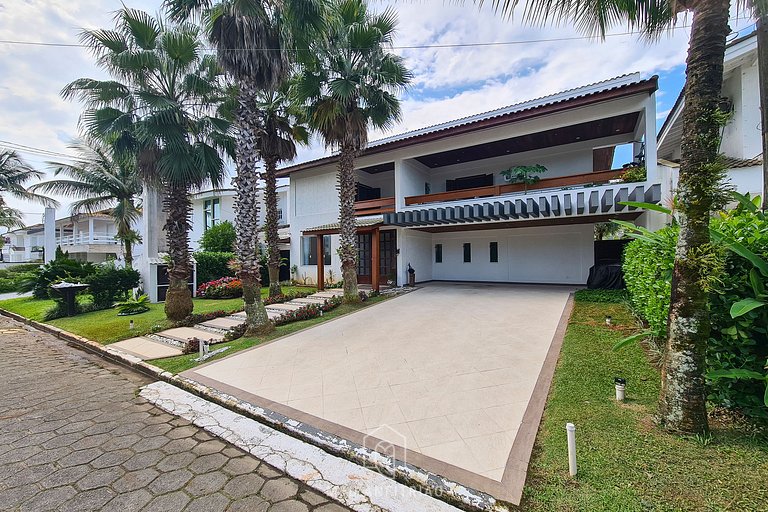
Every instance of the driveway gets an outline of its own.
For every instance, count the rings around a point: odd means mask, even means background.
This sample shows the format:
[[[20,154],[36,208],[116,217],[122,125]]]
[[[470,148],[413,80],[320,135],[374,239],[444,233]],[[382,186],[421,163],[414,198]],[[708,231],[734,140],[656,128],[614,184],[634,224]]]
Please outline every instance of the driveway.
[[[547,366],[550,378],[558,350],[551,351],[572,287],[486,284],[434,283],[395,299],[186,372],[186,376],[350,440],[387,453],[393,444],[398,458],[500,498],[515,501],[521,491],[531,447],[550,380],[538,381],[542,368]]]

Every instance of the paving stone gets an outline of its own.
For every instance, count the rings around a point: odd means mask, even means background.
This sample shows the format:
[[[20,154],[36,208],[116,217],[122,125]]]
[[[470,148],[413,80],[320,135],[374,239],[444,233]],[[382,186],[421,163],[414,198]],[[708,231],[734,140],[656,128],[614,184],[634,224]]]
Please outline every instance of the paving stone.
[[[102,508],[102,512],[120,512],[135,511],[139,510],[153,499],[153,495],[145,489],[140,489],[126,493],[119,494]]]
[[[222,512],[226,509],[230,502],[228,498],[218,493],[198,498],[191,501],[185,510],[185,512]]]
[[[76,483],[77,487],[82,490],[88,490],[108,486],[126,473],[121,467],[108,467],[110,468],[98,469],[90,472],[83,478]]]
[[[206,455],[220,452],[227,446],[222,442],[217,440],[201,441],[192,449],[193,453],[200,455]],[[231,455],[225,454],[226,457],[231,457]],[[181,441],[175,441],[180,443]]]
[[[182,511],[190,500],[189,496],[182,492],[180,491],[156,497],[143,509],[143,512],[178,512]]]
[[[73,484],[82,478],[91,471],[91,468],[85,465],[79,465],[60,469],[49,475],[40,482],[42,486],[47,488],[60,486],[69,484]]]
[[[7,489],[3,491],[0,491],[0,503],[5,508],[12,509],[35,495],[39,492],[39,487],[34,484],[28,484],[28,485]]]
[[[185,469],[180,469],[168,473],[164,473],[158,476],[149,486],[150,491],[156,494],[163,494],[181,489],[194,475],[189,471]]]
[[[194,496],[200,496],[213,493],[220,490],[230,478],[229,476],[221,472],[214,472],[195,476],[185,487],[186,492]]]
[[[43,491],[37,494],[32,498],[24,503],[18,508],[22,511],[27,511],[34,512],[38,511],[55,510],[64,502],[70,499],[77,494],[77,490],[70,486],[64,486]]]
[[[98,469],[117,466],[129,460],[134,454],[133,452],[127,449],[120,450],[104,453],[90,463],[94,468]]]
[[[224,493],[235,499],[244,497],[258,493],[262,488],[265,482],[263,478],[255,474],[247,474],[238,476],[229,481],[223,489]]]
[[[259,496],[251,496],[232,503],[226,512],[266,512],[271,504]]]
[[[196,446],[198,442],[192,438],[184,438],[182,439],[175,439],[162,447],[162,451],[167,454],[171,454],[192,451],[196,454],[200,455],[199,451],[193,451]]]
[[[199,474],[206,473],[220,469],[228,460],[224,455],[217,453],[213,454],[200,456],[189,465],[189,469],[195,473]]]
[[[282,473],[267,464],[263,463],[257,468],[257,473],[263,476],[268,479],[278,477],[282,475]]]
[[[128,492],[148,486],[160,473],[154,469],[148,468],[136,471],[132,471],[123,475],[123,476],[113,483],[112,488],[118,492]]]
[[[100,509],[117,494],[111,489],[102,487],[102,488],[95,489],[78,493],[72,499],[68,501],[62,506],[61,510],[65,511],[80,512]]]
[[[260,462],[251,457],[238,457],[240,458],[230,459],[222,469],[224,471],[233,475],[240,475],[254,472],[259,465]]]
[[[284,501],[273,505],[269,508],[269,512],[308,512],[309,508],[306,504],[298,501],[292,500]]]
[[[72,453],[71,454],[60,459],[59,464],[64,467],[80,465],[89,463],[104,453],[96,448],[90,448],[92,449],[79,450]]]
[[[278,478],[276,479],[268,480],[262,487],[260,494],[271,502],[281,501],[296,495],[298,491],[298,486],[292,479],[286,478]]]
[[[330,503],[321,506],[315,509],[316,512],[346,512],[349,510],[341,506],[336,503]]]
[[[311,490],[305,490],[300,493],[299,497],[304,501],[313,506],[319,505],[328,501],[328,498],[327,498],[321,494]]]
[[[122,467],[129,471],[144,469],[155,465],[165,457],[164,453],[158,450],[154,450],[136,454],[124,462],[122,463]]]
[[[191,437],[197,432],[197,428],[192,426],[186,426],[174,428],[167,433],[166,435],[172,439],[179,439]]]
[[[167,456],[156,465],[156,468],[161,471],[173,471],[190,465],[197,457],[191,453],[179,453]]]

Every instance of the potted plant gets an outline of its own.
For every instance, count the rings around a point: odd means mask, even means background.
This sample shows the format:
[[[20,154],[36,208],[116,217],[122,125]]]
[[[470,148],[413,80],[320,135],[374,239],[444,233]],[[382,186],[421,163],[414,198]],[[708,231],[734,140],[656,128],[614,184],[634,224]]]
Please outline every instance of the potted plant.
[[[536,164],[534,165],[514,166],[499,173],[506,178],[505,179],[511,183],[516,184],[520,183],[524,184],[524,191],[527,192],[527,186],[540,181],[540,177],[538,175],[547,171],[546,167],[540,164]]]

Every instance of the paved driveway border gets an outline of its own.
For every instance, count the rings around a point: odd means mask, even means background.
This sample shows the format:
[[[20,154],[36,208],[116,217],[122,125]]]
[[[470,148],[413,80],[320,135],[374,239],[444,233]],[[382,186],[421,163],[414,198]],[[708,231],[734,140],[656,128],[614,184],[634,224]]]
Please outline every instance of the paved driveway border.
[[[520,505],[528,465],[573,306],[573,293],[571,293],[562,314],[512,448],[501,483],[494,490],[494,495],[468,486],[385,455],[332,433],[324,431],[275,411],[249,402],[192,379],[173,374],[133,356],[122,353],[81,336],[32,320],[2,309],[1,314],[53,335],[81,349],[170,384],[290,435],[333,454],[374,469],[411,487],[463,508],[485,511],[500,511],[511,510],[508,504]]]

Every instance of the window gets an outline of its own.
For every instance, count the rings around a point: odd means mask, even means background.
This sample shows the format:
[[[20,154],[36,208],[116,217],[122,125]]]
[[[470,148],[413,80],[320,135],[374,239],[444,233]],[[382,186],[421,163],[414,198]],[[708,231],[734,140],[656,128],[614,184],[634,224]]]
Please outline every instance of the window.
[[[490,242],[490,262],[494,263],[499,261],[498,260],[498,242]]]
[[[212,199],[204,200],[204,228],[205,230],[217,224],[221,221],[221,207],[219,198]]]
[[[466,262],[471,262],[471,244],[469,243],[464,243],[463,246],[463,261]]]
[[[302,265],[317,265],[317,236],[303,236],[301,239],[301,259]],[[324,235],[323,239],[324,265],[331,265],[331,235]]]
[[[436,244],[435,247],[435,262],[438,263],[442,263],[442,244]]]
[[[283,221],[283,210],[280,208],[277,209],[277,213],[278,223],[279,223]]]

